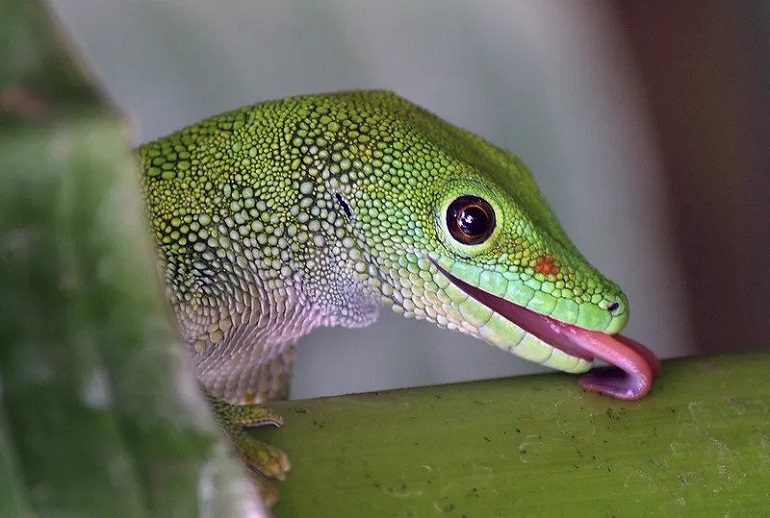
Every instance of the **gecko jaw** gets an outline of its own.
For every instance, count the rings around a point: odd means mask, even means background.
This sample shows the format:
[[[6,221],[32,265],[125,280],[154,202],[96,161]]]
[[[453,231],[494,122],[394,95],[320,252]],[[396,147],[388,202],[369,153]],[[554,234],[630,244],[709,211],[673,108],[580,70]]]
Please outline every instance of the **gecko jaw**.
[[[581,377],[579,383],[582,388],[618,399],[633,400],[643,398],[650,390],[654,379],[659,373],[659,362],[654,353],[639,343],[619,334],[611,335],[598,331],[592,331],[559,321],[551,317],[538,313],[494,295],[467,283],[451,274],[432,261],[437,270],[457,287],[476,301],[497,313],[524,331],[533,335],[545,343],[569,355],[591,361],[596,357],[608,363],[611,367],[594,369]]]

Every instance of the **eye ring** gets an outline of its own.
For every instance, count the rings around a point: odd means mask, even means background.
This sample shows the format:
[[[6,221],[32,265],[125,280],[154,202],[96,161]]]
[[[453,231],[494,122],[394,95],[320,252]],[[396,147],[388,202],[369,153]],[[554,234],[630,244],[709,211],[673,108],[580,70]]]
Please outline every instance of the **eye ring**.
[[[487,201],[479,197],[471,195],[463,195],[452,201],[446,210],[446,221],[449,232],[453,239],[464,245],[477,245],[482,243],[490,237],[496,227],[496,218],[494,209]]]

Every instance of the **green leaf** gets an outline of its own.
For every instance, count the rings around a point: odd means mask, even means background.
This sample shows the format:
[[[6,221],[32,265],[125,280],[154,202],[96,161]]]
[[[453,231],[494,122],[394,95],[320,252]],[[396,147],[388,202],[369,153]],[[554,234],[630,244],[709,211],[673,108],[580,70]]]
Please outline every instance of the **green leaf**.
[[[139,191],[139,174],[124,135],[125,127],[90,86],[66,52],[66,46],[38,2],[3,0],[0,32],[0,148],[0,340],[0,514],[4,516],[33,515],[146,516],[241,515],[254,504],[254,492],[223,445],[187,366],[161,287]]]

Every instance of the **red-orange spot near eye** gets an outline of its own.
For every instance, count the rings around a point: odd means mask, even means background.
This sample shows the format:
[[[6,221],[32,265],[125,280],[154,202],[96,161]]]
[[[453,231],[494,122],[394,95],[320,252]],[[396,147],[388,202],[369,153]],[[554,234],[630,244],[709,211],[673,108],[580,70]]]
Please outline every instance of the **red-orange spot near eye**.
[[[553,257],[549,255],[544,255],[536,258],[536,263],[534,267],[534,270],[542,274],[548,275],[551,274],[557,274],[560,270]]]

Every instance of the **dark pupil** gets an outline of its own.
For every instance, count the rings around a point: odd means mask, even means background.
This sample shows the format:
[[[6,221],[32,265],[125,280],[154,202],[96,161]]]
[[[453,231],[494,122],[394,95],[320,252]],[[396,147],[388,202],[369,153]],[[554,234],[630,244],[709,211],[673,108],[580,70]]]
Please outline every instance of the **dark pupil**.
[[[461,230],[466,234],[470,236],[476,236],[484,233],[488,227],[489,224],[487,215],[482,208],[472,206],[463,210],[460,214],[458,220],[458,224]]]
[[[456,241],[468,245],[473,245],[481,243],[488,239],[493,232],[496,224],[494,211],[488,202],[481,198],[470,195],[457,197],[449,206],[446,215],[448,228],[451,235]]]

